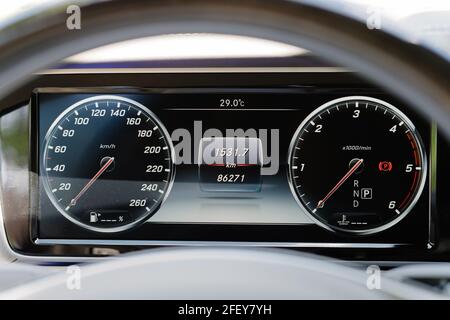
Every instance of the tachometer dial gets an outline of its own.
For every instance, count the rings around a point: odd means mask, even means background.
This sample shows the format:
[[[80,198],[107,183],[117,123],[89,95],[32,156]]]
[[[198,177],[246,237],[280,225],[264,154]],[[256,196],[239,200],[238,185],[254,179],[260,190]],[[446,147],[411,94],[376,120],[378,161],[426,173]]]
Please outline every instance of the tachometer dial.
[[[297,130],[290,145],[289,162],[289,177],[292,191],[299,204],[311,217],[316,223],[327,229],[360,234],[368,234],[378,232],[393,226],[409,213],[423,190],[426,178],[427,165],[420,137],[411,121],[395,107],[383,101],[368,97],[347,97],[334,100],[318,108],[303,121]]]
[[[45,140],[42,165],[40,169],[46,193],[59,212],[71,221],[90,230],[102,232],[113,232],[125,230],[147,219],[155,213],[169,193],[174,175],[173,147],[169,136],[165,128],[151,111],[143,105],[131,99],[113,95],[103,95],[84,99],[71,106],[55,120],[46,135]]]

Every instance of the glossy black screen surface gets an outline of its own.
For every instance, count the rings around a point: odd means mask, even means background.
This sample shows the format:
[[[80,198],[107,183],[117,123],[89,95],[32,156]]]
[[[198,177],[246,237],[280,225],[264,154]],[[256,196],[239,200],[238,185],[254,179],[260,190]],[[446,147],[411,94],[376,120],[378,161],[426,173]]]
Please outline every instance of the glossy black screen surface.
[[[119,244],[153,244],[175,241],[204,241],[326,243],[332,242],[353,243],[412,244],[425,245],[428,240],[428,192],[424,192],[409,215],[395,226],[378,234],[361,237],[332,233],[315,224],[300,207],[290,189],[288,175],[288,149],[293,136],[300,123],[314,110],[330,100],[355,95],[352,90],[344,89],[308,88],[288,89],[75,89],[62,91],[47,89],[38,91],[34,96],[32,110],[33,131],[31,139],[36,142],[32,165],[33,172],[38,172],[45,147],[44,141],[45,135],[56,118],[70,106],[78,101],[102,94],[115,95],[136,101],[145,106],[154,113],[168,131],[174,147],[175,159],[175,177],[172,188],[164,204],[146,223],[121,232],[105,234],[83,228],[71,222],[60,213],[51,202],[37,179],[32,189],[31,199],[38,206],[32,222],[32,239],[40,244],[53,243],[87,243],[91,240],[98,243],[107,243],[111,240],[123,242]],[[240,134],[253,135],[262,140],[263,158],[260,192],[209,192],[202,190],[199,180],[198,152],[201,139],[206,136],[227,136]],[[381,99],[394,105],[405,113],[415,124],[423,139],[425,150],[429,147],[429,126],[398,101],[371,89],[361,90],[357,94]]]

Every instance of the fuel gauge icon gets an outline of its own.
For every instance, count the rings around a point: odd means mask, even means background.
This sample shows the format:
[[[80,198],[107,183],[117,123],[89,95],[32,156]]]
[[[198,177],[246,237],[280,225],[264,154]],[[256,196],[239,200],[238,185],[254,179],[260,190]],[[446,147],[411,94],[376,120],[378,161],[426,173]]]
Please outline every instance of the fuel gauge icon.
[[[98,222],[99,218],[99,214],[95,212],[90,212],[90,220],[89,218],[90,223],[94,223]]]

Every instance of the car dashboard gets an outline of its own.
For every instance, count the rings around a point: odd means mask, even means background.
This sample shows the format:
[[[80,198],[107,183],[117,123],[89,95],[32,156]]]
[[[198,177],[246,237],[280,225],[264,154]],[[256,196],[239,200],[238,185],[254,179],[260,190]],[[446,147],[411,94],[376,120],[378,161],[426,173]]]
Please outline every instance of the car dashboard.
[[[450,149],[434,123],[382,88],[374,87],[354,73],[331,68],[319,72],[309,69],[278,73],[275,67],[273,71],[170,73],[123,71],[59,72],[42,73],[3,101],[0,122],[1,187],[3,225],[6,243],[12,255],[24,259],[74,261],[117,254],[161,246],[249,246],[290,248],[323,254],[341,259],[364,261],[448,261],[447,211],[450,204],[446,196],[449,171],[445,161]]]

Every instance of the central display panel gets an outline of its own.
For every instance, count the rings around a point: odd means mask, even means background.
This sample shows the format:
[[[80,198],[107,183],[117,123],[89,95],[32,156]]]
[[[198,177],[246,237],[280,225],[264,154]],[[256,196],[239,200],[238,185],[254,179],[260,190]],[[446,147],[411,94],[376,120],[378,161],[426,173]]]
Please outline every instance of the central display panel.
[[[199,180],[201,191],[218,192],[259,192],[261,189],[261,173],[263,162],[263,152],[262,143],[259,138],[251,137],[209,137],[202,138],[200,143],[198,163],[199,167]]]
[[[357,98],[350,89],[299,88],[287,89],[139,89],[83,88],[63,89],[43,88],[35,91],[31,101],[32,121],[31,138],[35,147],[31,168],[36,175],[31,186],[32,240],[37,244],[104,244],[133,245],[204,242],[278,243],[323,246],[333,243],[345,245],[390,246],[427,243],[428,232],[427,155],[430,126],[398,102],[379,92],[359,90]],[[345,196],[351,188],[346,178],[336,190],[328,183],[340,180],[357,166],[352,175],[362,177],[366,184],[377,183],[371,195]],[[361,148],[338,153],[344,165],[334,167],[329,165],[337,156],[334,145],[367,146],[373,149]],[[341,130],[327,106],[345,108],[348,100],[351,111],[331,110],[348,121]],[[396,140],[408,151],[403,158],[390,158],[389,152],[395,149]],[[334,228],[334,217],[341,222],[363,221],[357,227]],[[327,199],[325,210],[316,201],[330,189],[335,191]],[[383,191],[397,183],[397,195],[384,195]],[[364,124],[366,113],[380,123],[373,126]],[[372,104],[366,109],[354,105],[365,101]],[[350,234],[347,230],[366,230],[365,225],[372,231]],[[361,212],[353,209],[355,201],[362,203]],[[300,168],[306,160],[313,171]],[[331,216],[324,214],[330,208],[334,210]],[[400,205],[403,195],[407,200]],[[327,136],[329,128],[335,130]],[[360,130],[352,134],[353,127]]]

